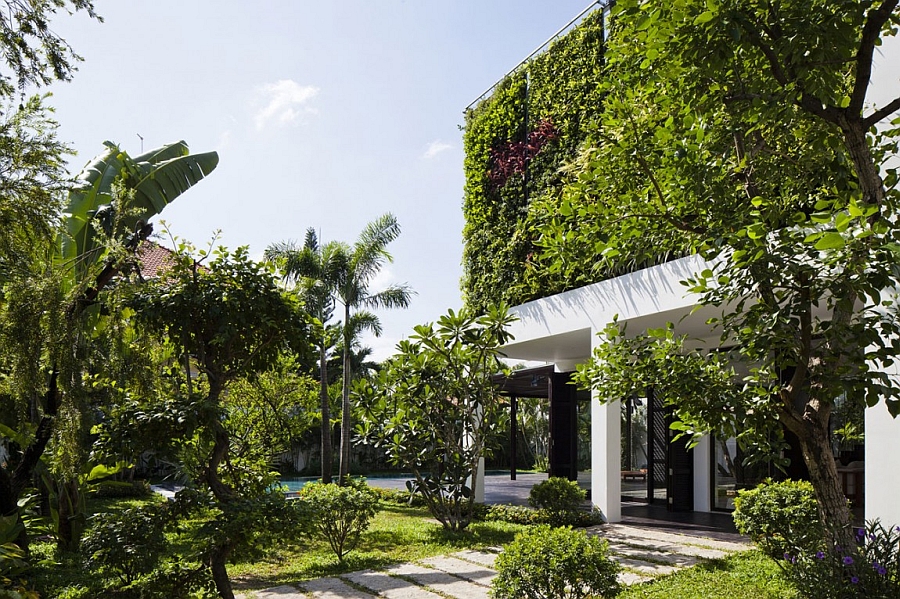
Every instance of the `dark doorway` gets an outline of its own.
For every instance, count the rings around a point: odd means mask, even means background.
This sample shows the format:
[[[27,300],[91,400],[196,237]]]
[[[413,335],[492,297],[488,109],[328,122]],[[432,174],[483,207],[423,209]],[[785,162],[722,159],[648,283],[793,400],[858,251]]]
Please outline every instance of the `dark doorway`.
[[[578,406],[576,396],[576,387],[569,383],[571,373],[553,373],[550,379],[549,402],[550,447],[549,452],[549,477],[564,477],[570,480],[578,480]]]
[[[622,498],[626,501],[640,501],[664,506],[671,511],[689,511],[693,509],[693,454],[687,447],[687,438],[673,440],[674,432],[670,427],[673,420],[671,412],[649,388],[645,398],[629,398],[622,402]]]
[[[551,477],[562,477],[572,480],[578,480],[578,466],[579,402],[583,402],[590,397],[589,392],[580,392],[575,385],[571,384],[571,372],[561,373],[556,372],[553,365],[513,371],[509,376],[495,375],[494,381],[502,395],[510,396],[510,408],[513,415],[517,409],[517,398],[546,398],[548,406],[549,432],[548,470]],[[515,449],[516,421],[512,418],[511,425],[511,478],[515,479],[517,466]]]

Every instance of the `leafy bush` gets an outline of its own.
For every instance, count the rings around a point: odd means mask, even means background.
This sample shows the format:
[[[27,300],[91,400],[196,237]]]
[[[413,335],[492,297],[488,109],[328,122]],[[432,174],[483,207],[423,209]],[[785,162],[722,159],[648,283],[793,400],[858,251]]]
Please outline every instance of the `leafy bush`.
[[[581,505],[585,501],[586,492],[578,486],[577,482],[560,477],[552,477],[532,487],[529,496],[529,504],[533,507],[540,509],[546,512],[549,523],[558,526],[574,523],[577,518],[577,514]]]
[[[877,521],[869,523],[865,529],[859,529],[856,536],[856,545],[852,547],[822,546],[816,551],[806,548],[784,552],[782,566],[788,577],[804,597],[839,597],[843,599],[886,598],[900,597],[900,526],[887,529]]]
[[[111,572],[118,576],[126,586],[142,575],[150,573],[157,565],[166,546],[163,515],[164,506],[144,506],[126,509],[117,513],[97,513],[92,517],[93,525],[83,541],[83,547],[89,567],[99,572]]]
[[[518,535],[496,559],[497,576],[492,583],[491,595],[495,599],[578,599],[589,596],[615,597],[622,590],[616,576],[620,567],[607,557],[608,545],[606,540],[567,527],[557,528],[541,525]]]
[[[508,505],[480,505],[476,511],[476,515],[480,520],[506,522],[525,525],[542,524],[555,525],[546,510],[537,510],[522,506]],[[603,515],[598,509],[590,512],[577,511],[572,514],[569,524],[575,527],[586,527],[599,525],[604,523]]]
[[[175,562],[166,562],[131,586],[139,592],[140,599],[212,599],[219,596],[208,570],[203,564]]]
[[[375,487],[368,487],[378,498],[382,503],[386,503],[398,505],[407,505],[413,507],[426,507],[425,499],[419,494],[401,490]]]
[[[313,519],[313,525],[328,542],[338,559],[342,561],[344,556],[355,548],[363,532],[368,528],[371,518],[375,515],[378,505],[378,495],[369,488],[363,480],[351,481],[344,487],[333,484],[309,483],[300,490],[300,499],[304,501]]]
[[[96,492],[98,496],[108,498],[124,498],[145,497],[151,494],[152,490],[147,482],[142,480],[130,482],[122,481],[107,480],[97,483],[96,488]]]
[[[781,482],[768,480],[753,489],[739,491],[735,501],[734,522],[739,532],[748,536],[765,554],[779,561],[785,553],[799,548],[805,550],[817,548],[824,537],[813,488],[810,482],[789,480]]]

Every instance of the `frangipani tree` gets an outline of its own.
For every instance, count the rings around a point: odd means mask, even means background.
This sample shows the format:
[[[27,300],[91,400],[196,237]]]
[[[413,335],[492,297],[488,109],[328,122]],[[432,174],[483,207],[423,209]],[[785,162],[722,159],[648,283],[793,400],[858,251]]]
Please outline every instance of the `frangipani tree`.
[[[416,480],[411,489],[423,496],[433,516],[448,530],[464,530],[472,520],[479,462],[495,447],[500,431],[501,398],[493,380],[495,374],[507,370],[500,360],[502,346],[512,338],[507,328],[514,319],[504,306],[498,306],[482,317],[465,310],[450,311],[435,323],[417,326],[410,338],[399,343],[395,354],[374,378],[361,380],[355,387],[363,416],[356,428],[360,436],[376,446],[383,447],[394,465],[411,470]]]

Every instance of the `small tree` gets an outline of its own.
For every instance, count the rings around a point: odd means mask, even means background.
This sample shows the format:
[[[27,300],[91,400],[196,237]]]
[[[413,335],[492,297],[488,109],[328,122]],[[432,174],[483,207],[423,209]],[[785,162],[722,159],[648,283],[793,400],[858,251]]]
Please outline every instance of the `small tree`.
[[[385,448],[394,464],[411,469],[415,477],[415,483],[410,490],[421,493],[434,517],[446,528],[454,531],[464,529],[471,521],[479,462],[494,445],[501,404],[491,376],[505,369],[499,360],[501,346],[512,337],[505,329],[513,320],[504,305],[493,309],[486,316],[476,317],[466,310],[455,313],[451,310],[434,324],[418,326],[412,336],[398,345],[398,354],[388,360],[378,377],[357,386],[363,417],[357,429],[361,436]]]
[[[268,370],[291,345],[302,348],[305,343],[305,322],[292,298],[279,289],[271,272],[250,260],[245,247],[232,252],[217,247],[210,263],[202,268],[196,263],[191,246],[183,243],[174,257],[174,265],[166,278],[139,288],[131,301],[137,322],[148,332],[164,332],[176,350],[179,364],[193,363],[201,375],[195,384],[185,386],[186,393],[196,406],[196,419],[191,430],[189,473],[194,487],[182,497],[185,512],[198,511],[210,517],[199,531],[205,543],[203,561],[208,565],[220,596],[224,599],[232,599],[233,595],[225,564],[235,550],[252,544],[259,532],[273,526],[269,520],[290,512],[283,507],[284,495],[271,490],[274,479],[267,468],[246,470],[231,461],[235,442],[228,426],[226,393],[232,383]]]

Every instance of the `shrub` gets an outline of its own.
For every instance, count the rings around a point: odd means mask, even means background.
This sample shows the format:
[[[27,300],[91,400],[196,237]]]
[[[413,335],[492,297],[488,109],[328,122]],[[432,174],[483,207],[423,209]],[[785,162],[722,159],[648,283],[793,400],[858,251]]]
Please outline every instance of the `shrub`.
[[[368,528],[371,518],[376,514],[378,503],[378,495],[369,488],[363,480],[349,481],[347,486],[342,487],[335,484],[309,483],[300,490],[300,499],[305,502],[313,521],[313,526],[326,539],[340,562],[344,556],[355,548],[362,534]]]
[[[559,477],[552,477],[532,487],[529,496],[529,504],[534,507],[545,511],[550,524],[560,526],[573,523],[577,518],[577,514],[581,505],[585,501],[586,492],[578,486],[577,482]]]
[[[158,564],[162,553],[166,546],[163,513],[165,506],[146,506],[126,509],[117,513],[97,513],[92,518],[93,525],[83,541],[83,548],[89,566],[96,571],[115,573],[125,585],[130,584],[140,576],[151,572]]]
[[[541,525],[518,535],[496,559],[497,576],[492,583],[491,595],[495,599],[578,599],[589,596],[615,597],[622,589],[617,579],[618,565],[607,557],[608,545],[607,541],[567,527],[557,528]]]
[[[877,520],[857,531],[855,547],[822,546],[817,550],[801,549],[785,552],[781,564],[788,577],[804,597],[839,597],[843,599],[893,598],[900,597],[900,527],[884,528]]]
[[[208,568],[201,564],[178,562],[166,562],[152,572],[135,583],[131,588],[137,590],[141,599],[212,599],[219,596],[215,589],[215,585],[210,575]]]
[[[476,518],[485,521],[496,521],[527,525],[540,524],[554,524],[546,510],[537,510],[522,506],[496,504],[486,506],[479,504],[476,510]],[[570,524],[575,527],[588,527],[603,524],[604,520],[602,513],[597,509],[590,512],[579,511],[572,513]]]
[[[425,507],[426,503],[424,498],[420,494],[412,493],[408,491],[375,487],[368,487],[378,498],[382,503],[386,503],[398,505],[407,505],[413,507]]]
[[[739,532],[748,536],[765,554],[779,561],[786,552],[812,549],[814,553],[824,537],[812,484],[805,481],[791,481],[775,482],[768,480],[753,489],[739,491],[735,501],[734,522]]]
[[[142,480],[130,482],[125,481],[105,480],[96,484],[96,491],[98,496],[108,498],[124,498],[145,497],[152,494],[152,490],[147,482]]]

